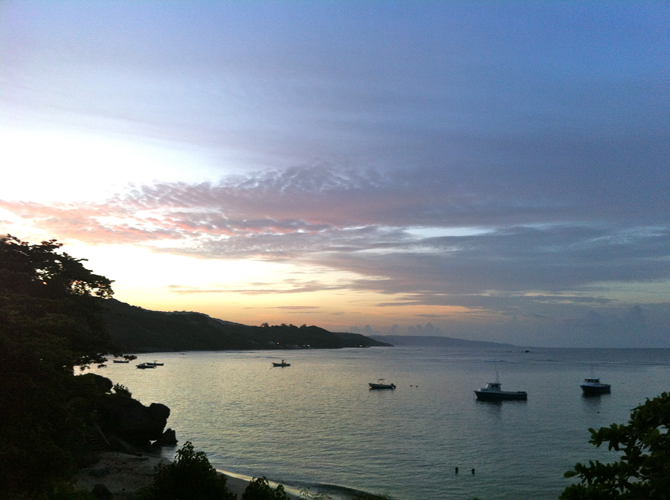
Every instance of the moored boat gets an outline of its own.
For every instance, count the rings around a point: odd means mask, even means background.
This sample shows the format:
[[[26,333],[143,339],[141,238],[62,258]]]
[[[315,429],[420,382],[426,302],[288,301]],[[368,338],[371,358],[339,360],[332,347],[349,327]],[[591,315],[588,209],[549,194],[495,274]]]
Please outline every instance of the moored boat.
[[[595,377],[589,377],[584,379],[584,382],[580,386],[582,390],[584,395],[592,395],[609,394],[611,391],[611,385],[607,384],[601,383],[599,378]]]
[[[391,383],[392,384],[386,384],[383,379],[378,379],[378,383],[369,383],[370,389],[394,389],[396,388],[395,384]]]
[[[474,391],[476,395],[477,400],[486,401],[520,400],[527,400],[527,393],[524,391],[502,391],[500,381],[487,383],[486,387]]]
[[[136,364],[137,368],[142,369],[155,368],[156,366],[152,363],[141,363],[137,365]]]
[[[117,359],[113,360],[113,363],[121,363],[125,364],[129,363],[129,360],[115,360]]]
[[[282,360],[281,363],[272,362],[274,363],[272,363],[274,367],[287,367],[291,366],[290,363],[286,363],[285,360]]]

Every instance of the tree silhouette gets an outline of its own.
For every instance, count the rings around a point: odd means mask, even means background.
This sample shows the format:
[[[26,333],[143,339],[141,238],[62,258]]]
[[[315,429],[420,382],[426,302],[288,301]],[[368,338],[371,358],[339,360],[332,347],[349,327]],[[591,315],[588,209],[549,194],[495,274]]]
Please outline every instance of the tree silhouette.
[[[573,470],[566,472],[565,477],[580,477],[580,483],[567,487],[560,496],[560,500],[670,500],[670,435],[668,431],[670,427],[670,393],[664,393],[632,410],[630,421],[625,425],[613,424],[598,430],[590,429],[592,438],[589,442],[599,447],[607,441],[609,450],[622,452],[620,460],[607,464],[591,460],[588,465],[577,463]]]
[[[9,235],[0,238],[0,443],[0,498],[11,498],[12,494],[35,495],[74,469],[73,457],[69,450],[81,426],[82,416],[76,413],[71,401],[79,396],[74,373],[75,366],[105,362],[104,355],[113,351],[105,325],[99,297],[112,297],[111,280],[93,273],[83,266],[82,261],[59,251],[61,245],[54,240],[30,244]]]

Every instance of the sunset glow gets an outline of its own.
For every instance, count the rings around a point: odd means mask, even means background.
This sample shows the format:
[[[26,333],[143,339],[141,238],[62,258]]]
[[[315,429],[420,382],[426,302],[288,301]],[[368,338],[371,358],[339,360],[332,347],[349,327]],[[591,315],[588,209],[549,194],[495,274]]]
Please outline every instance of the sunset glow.
[[[661,2],[600,3],[320,2],[37,2],[9,1],[0,6],[0,232],[32,242],[56,237],[70,255],[88,259],[88,268],[113,280],[117,299],[149,309],[199,311],[221,319],[248,324],[309,324],[337,331],[437,335],[545,346],[670,346],[670,95],[666,89],[670,76],[670,6]]]

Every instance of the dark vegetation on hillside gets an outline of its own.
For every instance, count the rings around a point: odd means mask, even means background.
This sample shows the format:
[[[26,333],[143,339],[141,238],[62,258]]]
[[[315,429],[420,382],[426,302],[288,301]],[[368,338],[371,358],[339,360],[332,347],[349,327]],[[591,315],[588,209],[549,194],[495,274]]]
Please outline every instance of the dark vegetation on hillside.
[[[191,312],[162,312],[148,310],[112,299],[102,300],[105,310],[105,321],[110,332],[113,343],[124,352],[165,352],[199,350],[246,350],[308,348],[332,348],[386,346],[390,345],[359,334],[331,332],[316,326],[275,325],[250,326],[218,320],[201,313]]]
[[[0,237],[0,444],[0,498],[39,498],[74,471],[76,466],[76,449],[85,439],[98,389],[88,380],[73,376],[76,366],[105,362],[105,356],[113,350],[101,311],[99,298],[112,297],[111,281],[86,269],[79,260],[58,251],[61,246],[52,239],[32,246],[13,237]]]

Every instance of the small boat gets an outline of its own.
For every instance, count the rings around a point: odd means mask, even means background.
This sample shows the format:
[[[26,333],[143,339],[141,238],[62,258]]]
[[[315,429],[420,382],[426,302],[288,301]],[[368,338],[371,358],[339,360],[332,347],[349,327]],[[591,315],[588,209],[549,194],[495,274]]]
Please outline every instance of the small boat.
[[[286,363],[283,359],[280,364],[275,362],[272,363],[274,367],[289,367],[290,365],[290,363]]]
[[[520,400],[527,400],[527,393],[524,391],[502,391],[500,381],[487,383],[486,387],[474,391],[476,395],[477,400],[484,401]]]
[[[149,362],[146,364],[151,365],[154,367],[160,366],[164,366],[164,363],[160,363],[155,361],[153,362]]]
[[[155,368],[155,365],[152,363],[142,363],[137,365],[136,364],[137,368],[142,369]]]
[[[480,401],[492,401],[515,400],[527,400],[527,393],[524,391],[502,391],[496,362],[494,362],[495,372],[496,377],[494,382],[490,382],[484,387],[474,391],[476,395],[476,399]]]
[[[589,377],[584,379],[584,382],[580,386],[582,390],[584,395],[590,396],[592,395],[609,394],[611,391],[611,385],[607,384],[601,383],[599,378],[595,377]]]
[[[378,383],[369,383],[370,389],[394,389],[396,388],[395,384],[391,383],[392,384],[386,384],[383,379],[378,379]]]
[[[112,361],[115,363],[121,363],[125,364],[129,363],[129,360],[116,360],[116,359]]]

